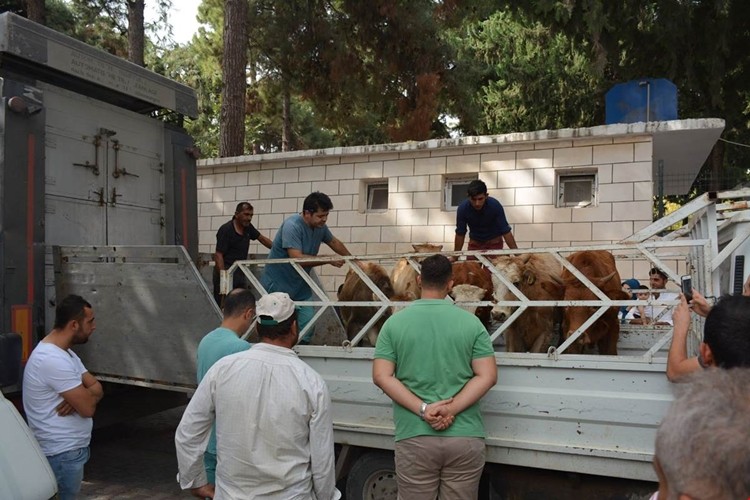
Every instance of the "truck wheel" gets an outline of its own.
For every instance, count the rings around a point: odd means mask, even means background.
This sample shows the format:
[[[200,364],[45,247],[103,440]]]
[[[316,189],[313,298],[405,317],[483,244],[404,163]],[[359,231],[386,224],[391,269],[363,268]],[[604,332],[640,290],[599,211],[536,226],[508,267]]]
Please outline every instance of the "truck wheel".
[[[397,500],[397,484],[394,458],[392,454],[382,453],[366,453],[357,459],[349,472],[346,487],[346,500]]]

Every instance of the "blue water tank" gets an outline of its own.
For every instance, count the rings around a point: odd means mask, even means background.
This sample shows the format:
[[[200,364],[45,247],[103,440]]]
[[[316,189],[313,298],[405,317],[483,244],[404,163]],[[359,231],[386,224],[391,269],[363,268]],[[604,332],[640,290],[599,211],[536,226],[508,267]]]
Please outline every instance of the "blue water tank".
[[[677,108],[677,88],[671,81],[661,78],[657,79],[645,78],[615,85],[606,95],[606,124],[673,120],[678,119]]]

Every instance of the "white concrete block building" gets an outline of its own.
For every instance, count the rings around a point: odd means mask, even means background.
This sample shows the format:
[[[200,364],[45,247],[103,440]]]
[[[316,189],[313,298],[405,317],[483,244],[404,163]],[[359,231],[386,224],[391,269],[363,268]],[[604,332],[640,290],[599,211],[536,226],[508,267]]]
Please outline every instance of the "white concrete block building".
[[[447,250],[452,250],[456,207],[466,196],[466,185],[475,178],[486,182],[490,194],[501,201],[520,248],[560,246],[619,242],[652,222],[657,181],[662,175],[664,194],[685,194],[725,126],[721,119],[695,119],[663,122],[606,125],[587,128],[553,130],[393,144],[313,150],[202,160],[198,162],[199,242],[201,252],[213,252],[217,228],[232,217],[237,202],[249,201],[255,208],[254,225],[272,240],[283,219],[301,211],[303,199],[313,190],[329,194],[335,207],[328,219],[329,228],[356,255],[410,252],[412,243],[442,243]],[[327,291],[334,291],[343,278],[343,272],[328,265],[317,269]],[[620,270],[622,277],[647,275],[647,270],[630,263]],[[266,249],[254,243],[249,252],[265,255]],[[321,254],[330,252],[324,244]]]

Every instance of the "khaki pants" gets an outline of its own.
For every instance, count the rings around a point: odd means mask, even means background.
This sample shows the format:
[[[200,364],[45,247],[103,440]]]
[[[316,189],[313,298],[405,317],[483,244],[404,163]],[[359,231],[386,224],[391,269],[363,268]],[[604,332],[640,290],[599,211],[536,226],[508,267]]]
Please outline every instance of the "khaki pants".
[[[482,438],[420,436],[396,442],[395,447],[395,460],[399,500],[477,500],[479,483],[485,462],[485,444]]]

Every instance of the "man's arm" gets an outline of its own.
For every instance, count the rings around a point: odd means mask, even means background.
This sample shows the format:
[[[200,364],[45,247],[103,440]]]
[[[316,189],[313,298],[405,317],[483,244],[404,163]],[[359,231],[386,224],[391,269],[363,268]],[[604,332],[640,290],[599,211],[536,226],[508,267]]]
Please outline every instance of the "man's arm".
[[[459,393],[454,396],[453,400],[437,411],[442,415],[457,415],[471,406],[481,399],[497,382],[497,367],[494,355],[485,357],[472,360],[471,364],[474,375],[464,386]]]
[[[673,316],[674,325],[673,330],[673,337],[668,354],[666,375],[670,381],[675,382],[685,375],[697,371],[701,369],[697,357],[688,358],[687,353],[687,339],[690,322],[690,311],[683,295],[680,293],[680,303],[675,310]]]
[[[179,481],[182,489],[191,489],[195,495],[201,487],[208,484],[203,461],[203,456],[207,446],[215,416],[215,409],[211,393],[213,389],[214,382],[210,375],[214,370],[209,370],[190,401],[175,432],[175,446],[179,472]]]
[[[517,244],[511,231],[508,232],[502,235],[503,238],[508,248],[514,249],[518,248]]]
[[[271,249],[272,245],[272,240],[271,240],[267,237],[261,234],[260,234],[257,239],[262,245],[268,249]]]
[[[708,302],[704,296],[697,290],[693,288],[693,295],[692,299],[689,304],[691,310],[697,314],[705,318],[711,310],[712,306],[708,304]]]
[[[454,240],[454,251],[461,251],[463,247],[465,240],[465,235],[460,235],[456,233]]]
[[[330,396],[324,382],[316,395],[316,406],[311,417],[309,434],[311,470],[314,490],[318,500],[335,500],[340,498],[341,494],[336,488],[333,430],[332,416],[330,410]]]
[[[81,417],[90,418],[94,416],[97,404],[101,398],[101,394],[97,396],[94,392],[91,391],[82,384],[73,389],[60,393],[64,400],[57,408],[57,412],[63,417],[72,413],[71,409],[78,413]],[[98,389],[101,390],[101,384]]]
[[[214,261],[216,269],[220,270],[224,270],[225,269],[224,256],[222,252],[216,251],[214,255]]]
[[[338,261],[317,261],[299,262],[298,264],[304,268],[314,267],[329,264],[339,267],[343,266],[343,261],[336,260]],[[286,248],[289,258],[304,258],[317,257],[313,255],[305,254],[299,249],[292,248]]]
[[[399,380],[395,377],[395,363],[386,359],[378,358],[373,359],[373,382],[388,396],[395,402],[415,414],[419,415],[423,401],[418,396],[413,393]],[[450,400],[444,400],[435,402],[429,402],[426,408],[430,409],[447,404]],[[426,410],[425,415],[431,412]],[[427,422],[432,425],[432,421]]]

